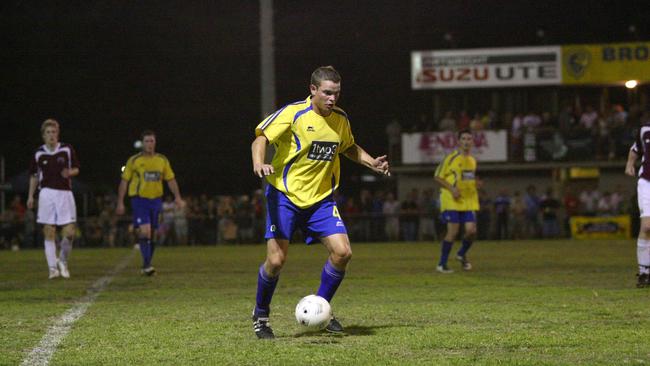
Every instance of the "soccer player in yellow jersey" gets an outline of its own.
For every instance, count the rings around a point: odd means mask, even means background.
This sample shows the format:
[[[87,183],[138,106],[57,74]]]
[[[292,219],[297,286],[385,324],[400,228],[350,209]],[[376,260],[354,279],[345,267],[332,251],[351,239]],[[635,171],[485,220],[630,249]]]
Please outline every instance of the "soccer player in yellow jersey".
[[[175,197],[175,204],[179,206],[183,205],[178,185],[175,179],[175,175],[167,158],[163,155],[155,152],[156,138],[154,131],[147,130],[142,133],[142,152],[132,156],[128,160],[124,169],[118,189],[118,196],[116,212],[119,216],[125,213],[124,198],[128,190],[128,194],[131,199],[133,214],[133,224],[138,234],[138,242],[143,259],[142,274],[149,276],[155,274],[155,269],[151,264],[155,248],[154,233],[158,226],[160,213],[162,209],[163,180],[167,182],[168,187]]]
[[[266,223],[267,254],[265,262],[259,267],[256,303],[253,315],[254,333],[261,339],[275,338],[269,323],[270,305],[280,272],[286,260],[290,240],[297,227],[305,234],[307,245],[320,240],[329,251],[329,257],[324,266],[317,295],[331,301],[345,274],[346,267],[352,254],[346,229],[332,196],[339,183],[340,165],[339,154],[382,174],[389,175],[389,166],[386,156],[374,158],[355,143],[347,114],[336,105],[341,89],[341,76],[332,66],[318,67],[312,74],[309,88],[311,95],[306,99],[286,106],[267,117],[256,128],[252,151],[253,173],[261,178],[266,177],[267,218]],[[343,326],[333,317],[326,329],[334,333],[343,333]],[[265,151],[268,143],[273,145],[276,151],[271,164],[265,164]]]
[[[456,259],[460,262],[464,270],[471,270],[472,266],[467,257],[467,253],[473,242],[476,232],[476,219],[475,212],[479,210],[479,203],[476,182],[476,172],[477,162],[471,154],[473,143],[473,136],[469,130],[460,130],[458,134],[458,148],[446,156],[435,171],[435,180],[441,187],[440,192],[440,204],[441,216],[448,228],[442,244],[440,261],[437,266],[437,271],[443,273],[452,273],[453,271],[447,267],[447,263],[454,241],[458,234],[461,223],[465,230],[461,248],[457,253]]]

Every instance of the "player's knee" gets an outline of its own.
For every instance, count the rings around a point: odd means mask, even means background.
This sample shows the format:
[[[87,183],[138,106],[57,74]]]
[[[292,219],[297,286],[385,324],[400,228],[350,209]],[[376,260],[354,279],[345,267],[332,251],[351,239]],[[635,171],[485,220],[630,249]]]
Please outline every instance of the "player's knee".
[[[71,224],[64,227],[62,231],[62,235],[72,241],[74,239],[76,231],[76,226]]]
[[[335,265],[344,266],[350,261],[352,257],[352,253],[351,248],[347,247],[349,248],[343,248],[332,253],[331,258]]]
[[[476,237],[477,229],[474,227],[475,228],[467,229],[465,233],[465,238],[468,239],[473,239]]]
[[[56,234],[56,227],[52,225],[44,225],[43,228],[43,234],[45,239],[48,240],[55,240]]]
[[[282,253],[276,253],[268,256],[267,261],[267,268],[271,273],[272,274],[277,274],[282,268],[286,260],[286,256]]]

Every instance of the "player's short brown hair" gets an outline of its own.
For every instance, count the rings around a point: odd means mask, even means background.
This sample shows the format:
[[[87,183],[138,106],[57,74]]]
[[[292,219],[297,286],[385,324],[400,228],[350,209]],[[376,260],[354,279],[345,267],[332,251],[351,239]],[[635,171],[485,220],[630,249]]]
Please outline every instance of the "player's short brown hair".
[[[312,72],[310,83],[318,88],[323,80],[327,80],[331,81],[335,83],[341,83],[341,77],[337,70],[335,70],[333,66],[321,66]]]
[[[149,130],[144,130],[141,134],[141,140],[144,140],[144,137],[147,136],[152,136],[156,137],[155,131],[147,129]]]
[[[50,127],[55,127],[59,132],[60,128],[58,121],[55,120],[51,118],[47,118],[42,124],[40,129],[41,133],[42,136],[47,128]]]

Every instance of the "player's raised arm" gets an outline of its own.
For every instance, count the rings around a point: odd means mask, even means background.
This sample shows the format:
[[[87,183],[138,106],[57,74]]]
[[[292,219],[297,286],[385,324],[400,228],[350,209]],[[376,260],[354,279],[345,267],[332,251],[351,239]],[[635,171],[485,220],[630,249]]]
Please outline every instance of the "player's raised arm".
[[[390,176],[390,167],[386,155],[380,156],[376,158],[373,157],[357,144],[354,144],[343,153],[347,157],[351,160],[365,166],[378,173],[383,175]]]
[[[274,169],[272,165],[264,163],[267,143],[268,143],[268,139],[263,135],[259,135],[253,142],[251,147],[252,155],[253,170],[255,175],[261,178],[270,175],[274,173]]]

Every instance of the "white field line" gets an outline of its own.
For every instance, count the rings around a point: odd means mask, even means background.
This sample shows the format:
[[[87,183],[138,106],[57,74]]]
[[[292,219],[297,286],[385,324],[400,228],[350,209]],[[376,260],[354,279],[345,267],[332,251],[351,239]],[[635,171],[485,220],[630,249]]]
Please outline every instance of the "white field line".
[[[92,286],[87,289],[87,294],[76,302],[74,306],[68,310],[50,326],[38,345],[23,359],[21,365],[48,365],[58,346],[71,329],[72,325],[84,315],[87,310],[93,303],[101,292],[108,286],[115,276],[125,268],[132,260],[134,254],[132,253],[120,261],[113,270],[106,275],[98,279]]]

